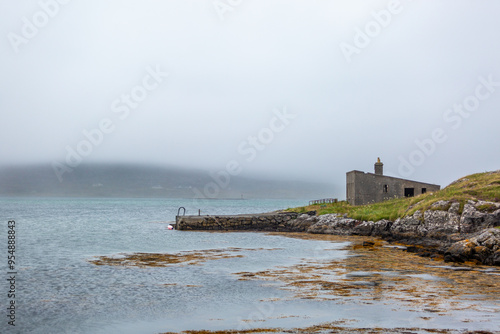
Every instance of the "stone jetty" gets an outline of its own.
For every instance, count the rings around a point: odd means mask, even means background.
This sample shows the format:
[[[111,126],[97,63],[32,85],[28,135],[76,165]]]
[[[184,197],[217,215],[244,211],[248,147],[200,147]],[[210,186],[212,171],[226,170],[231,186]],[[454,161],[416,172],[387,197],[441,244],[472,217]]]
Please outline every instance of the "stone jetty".
[[[197,230],[202,231],[206,230],[219,231],[234,231],[238,230],[267,231],[277,231],[281,232],[292,231],[289,225],[298,218],[299,214],[294,212],[269,212],[271,213],[232,215],[218,215],[196,216],[176,216],[176,230]]]

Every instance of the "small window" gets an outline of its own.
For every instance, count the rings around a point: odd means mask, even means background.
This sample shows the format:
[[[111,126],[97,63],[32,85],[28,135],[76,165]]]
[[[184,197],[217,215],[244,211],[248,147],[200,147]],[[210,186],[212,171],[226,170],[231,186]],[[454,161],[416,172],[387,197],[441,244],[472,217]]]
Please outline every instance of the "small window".
[[[404,196],[407,197],[414,197],[414,190],[416,189],[412,188],[404,188]]]
[[[388,185],[384,185],[383,188],[383,192],[386,193],[388,192]]]
[[[424,194],[428,191],[427,190],[426,188],[422,188],[422,189],[421,193]]]

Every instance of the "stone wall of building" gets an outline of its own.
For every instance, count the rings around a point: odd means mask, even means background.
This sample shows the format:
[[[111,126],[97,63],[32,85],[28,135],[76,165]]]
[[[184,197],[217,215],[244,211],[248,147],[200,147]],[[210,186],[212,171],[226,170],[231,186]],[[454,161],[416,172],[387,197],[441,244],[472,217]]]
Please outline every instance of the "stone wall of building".
[[[346,200],[352,205],[361,205],[385,201],[389,199],[405,197],[405,189],[413,189],[413,197],[426,192],[438,191],[441,186],[432,184],[408,180],[358,171],[351,171],[346,174]]]

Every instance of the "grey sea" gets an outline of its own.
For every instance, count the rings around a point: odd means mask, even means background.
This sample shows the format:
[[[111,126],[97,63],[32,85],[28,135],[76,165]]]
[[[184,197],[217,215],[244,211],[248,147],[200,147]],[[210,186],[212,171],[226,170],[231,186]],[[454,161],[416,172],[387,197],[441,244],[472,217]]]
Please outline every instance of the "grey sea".
[[[470,329],[494,331],[500,328],[500,293],[494,285],[499,272],[483,268],[473,271],[490,287],[462,297],[459,292],[441,295],[442,291],[460,283],[464,276],[446,276],[429,262],[429,271],[385,267],[371,272],[349,272],[340,266],[354,266],[368,254],[356,253],[351,246],[355,239],[322,239],[291,237],[287,235],[252,232],[211,233],[167,230],[168,223],[174,220],[179,207],[185,207],[190,214],[236,214],[265,212],[308,204],[299,200],[237,200],[197,201],[178,199],[84,199],[62,198],[1,198],[0,203],[2,222],[1,233],[2,265],[1,295],[2,314],[0,328],[1,333],[159,333],[189,330],[249,330],[259,328],[305,328],[324,323],[337,324],[345,328],[414,328],[416,332],[434,329],[465,331]],[[163,266],[131,265],[98,265],[93,261],[105,256],[116,260],[137,253],[173,254],[191,256],[199,260],[173,262]],[[320,275],[323,287],[330,287],[341,279],[350,281],[356,292],[325,295],[300,292],[303,287],[299,282],[319,282]],[[15,221],[15,263],[12,271],[8,267],[8,221]],[[384,293],[382,287],[392,287],[402,290],[398,298]],[[15,326],[9,323],[9,302],[15,301]],[[15,296],[8,296],[11,285],[8,279],[11,271],[15,272]],[[427,289],[424,296],[414,294],[420,289]],[[307,277],[305,268],[313,263]],[[404,285],[416,287],[405,292]],[[431,303],[434,297],[441,304]],[[203,258],[200,254],[214,255]]]

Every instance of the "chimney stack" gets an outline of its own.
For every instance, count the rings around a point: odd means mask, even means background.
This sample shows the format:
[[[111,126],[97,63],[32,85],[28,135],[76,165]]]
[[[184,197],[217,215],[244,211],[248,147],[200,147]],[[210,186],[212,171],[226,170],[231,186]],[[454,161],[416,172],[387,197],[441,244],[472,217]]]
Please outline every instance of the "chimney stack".
[[[378,158],[377,161],[374,166],[376,176],[377,175],[383,175],[383,164],[380,160],[380,158]]]

